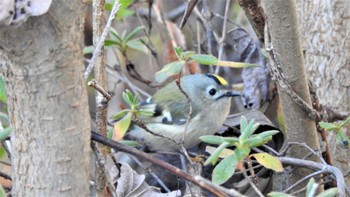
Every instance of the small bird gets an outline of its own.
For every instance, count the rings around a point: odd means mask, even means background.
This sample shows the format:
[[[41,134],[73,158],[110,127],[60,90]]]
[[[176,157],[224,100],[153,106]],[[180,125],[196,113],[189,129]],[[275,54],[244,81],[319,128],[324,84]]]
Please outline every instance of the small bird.
[[[238,93],[231,91],[226,80],[219,76],[212,74],[196,74],[185,76],[180,79],[180,87],[188,96],[188,98],[181,91],[175,81],[168,84],[158,91],[151,97],[139,104],[139,108],[151,110],[154,112],[152,116],[140,116],[139,118],[149,130],[156,134],[155,135],[135,125],[131,129],[124,138],[134,140],[143,145],[147,146],[149,150],[159,152],[175,152],[181,148],[180,144],[184,138],[183,146],[187,149],[199,144],[200,142],[199,136],[214,134],[224,122],[229,113],[231,102],[231,97],[236,96],[240,96]],[[190,111],[190,105],[187,99],[190,98],[192,109],[191,118],[188,123],[186,131],[185,130]]]

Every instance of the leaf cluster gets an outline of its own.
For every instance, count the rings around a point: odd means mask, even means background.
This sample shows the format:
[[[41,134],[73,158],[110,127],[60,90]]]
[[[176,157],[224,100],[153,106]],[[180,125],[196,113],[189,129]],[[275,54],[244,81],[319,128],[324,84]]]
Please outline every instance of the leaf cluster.
[[[201,141],[211,144],[218,145],[218,147],[210,156],[206,161],[204,165],[212,164],[212,165],[216,164],[220,156],[221,152],[225,149],[229,147],[235,147],[231,155],[225,158],[214,168],[212,176],[212,181],[217,184],[221,184],[225,182],[233,175],[238,164],[248,157],[254,157],[259,163],[265,167],[279,172],[283,171],[283,167],[281,163],[278,159],[271,155],[267,153],[258,153],[249,155],[252,149],[262,145],[266,143],[271,140],[273,135],[277,134],[280,131],[276,130],[271,130],[263,132],[258,134],[254,134],[255,131],[260,125],[253,120],[248,122],[246,118],[243,115],[240,120],[240,126],[241,134],[238,138],[236,137],[225,137],[208,135],[200,137]]]

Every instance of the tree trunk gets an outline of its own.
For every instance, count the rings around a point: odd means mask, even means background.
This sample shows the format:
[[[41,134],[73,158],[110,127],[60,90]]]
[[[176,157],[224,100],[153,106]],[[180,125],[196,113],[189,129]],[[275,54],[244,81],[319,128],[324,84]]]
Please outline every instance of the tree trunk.
[[[271,42],[273,45],[273,49],[278,59],[285,77],[287,81],[295,92],[307,103],[311,106],[311,101],[309,93],[307,79],[304,67],[303,57],[301,45],[299,27],[295,4],[295,0],[275,1],[269,0],[271,1],[264,1],[266,9],[267,23],[271,37]],[[298,105],[280,86],[278,90],[281,99],[282,109],[286,130],[286,137],[288,142],[296,142],[305,143],[313,149],[320,149],[316,131],[315,122],[309,118],[307,112]],[[279,180],[288,185],[297,181],[304,177],[309,171],[301,169],[295,169],[289,178],[286,178]],[[310,152],[304,148],[293,146],[288,154],[293,157],[302,158]]]
[[[90,125],[86,88],[84,83],[82,54],[83,34],[82,30],[84,5],[81,1],[70,2],[66,1],[53,1],[49,12],[39,17],[31,18],[24,24],[18,28],[9,28],[0,30],[0,70],[5,80],[8,99],[9,113],[13,130],[11,138],[12,144],[12,177],[13,181],[12,192],[13,196],[88,196]]]
[[[349,20],[350,12],[350,1],[342,0],[338,0],[330,1],[322,0],[320,1],[298,1],[298,14],[300,22],[302,35],[303,45],[305,52],[305,62],[309,78],[314,84],[321,104],[328,106],[339,111],[350,112],[350,82],[349,78],[350,74],[350,24]],[[344,173],[350,170],[349,164],[350,160],[348,156],[348,150],[342,149],[336,146],[334,135],[330,135],[330,140],[329,144],[333,162],[333,164],[341,169]],[[350,184],[350,177],[346,177],[347,184]]]

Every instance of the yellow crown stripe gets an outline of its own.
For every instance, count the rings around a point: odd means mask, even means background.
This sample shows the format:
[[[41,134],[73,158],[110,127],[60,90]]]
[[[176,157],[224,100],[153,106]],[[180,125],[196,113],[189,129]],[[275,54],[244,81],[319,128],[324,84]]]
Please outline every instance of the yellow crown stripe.
[[[210,74],[213,76],[221,83],[219,84],[225,86],[228,85],[228,82],[223,78],[215,74]]]

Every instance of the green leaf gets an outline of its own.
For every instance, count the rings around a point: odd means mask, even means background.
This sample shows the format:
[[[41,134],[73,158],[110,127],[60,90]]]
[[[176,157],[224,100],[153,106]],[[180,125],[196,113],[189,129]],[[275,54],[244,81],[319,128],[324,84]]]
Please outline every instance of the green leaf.
[[[137,111],[137,115],[146,116],[153,116],[155,112],[155,110],[153,109],[138,109]]]
[[[284,170],[283,167],[282,163],[275,157],[267,153],[254,153],[256,154],[251,154],[250,156],[255,158],[258,162],[266,168],[273,170],[277,172],[282,172]]]
[[[118,141],[121,143],[128,146],[139,146],[142,145],[138,143],[138,142],[130,140],[120,140],[122,141]]]
[[[132,101],[131,99],[130,101],[130,97],[128,95],[129,90],[127,90],[123,92],[122,95],[123,99],[127,104],[131,106],[132,104],[131,105]]]
[[[161,83],[165,81],[170,77],[171,77],[180,73],[185,63],[184,61],[176,61],[165,65],[160,71],[156,72],[155,77],[155,81],[159,83]]]
[[[339,127],[343,127],[347,125],[349,122],[350,124],[350,115],[346,120],[339,124]]]
[[[335,197],[337,195],[338,191],[338,189],[336,188],[330,188],[332,189],[328,189],[325,191],[316,196],[317,197]]]
[[[269,197],[294,197],[294,196],[280,192],[271,192],[267,194]]]
[[[2,77],[0,77],[0,100],[5,103],[7,103],[7,99],[5,85]]]
[[[145,37],[141,37],[143,38],[139,38],[133,39],[127,42],[126,45],[130,48],[140,51],[146,54],[148,54],[149,49],[148,51],[147,45],[146,47],[140,40],[142,39],[143,41],[147,41],[147,38]]]
[[[113,28],[111,26],[110,30],[110,34],[113,39],[114,37],[113,41],[114,40],[120,44],[122,41],[121,37],[120,36],[117,31]]]
[[[7,137],[10,133],[12,131],[12,127],[8,127],[0,131],[0,141],[1,141]]]
[[[258,67],[258,65],[254,64],[244,63],[240,62],[236,62],[222,61],[218,60],[216,64],[218,66],[226,67],[237,68],[243,68],[254,67]]]
[[[104,9],[108,11],[111,11],[114,3],[108,3],[106,2],[104,6]]]
[[[314,178],[311,178],[308,183],[306,187],[307,188],[306,193],[306,197],[314,197],[318,186],[317,182],[316,184]]]
[[[240,121],[240,129],[241,131],[245,130],[248,124],[247,119],[243,116],[241,116]]]
[[[189,59],[190,57],[191,56],[197,54],[193,51],[184,51],[186,52],[182,52],[182,57],[184,61],[185,59],[185,61]]]
[[[113,120],[121,118],[123,116],[131,110],[125,109],[121,111],[120,111],[112,117]]]
[[[128,113],[119,121],[114,125],[113,136],[113,140],[117,141],[121,140],[124,136],[130,125],[131,121],[132,118],[131,113]]]
[[[95,46],[87,46],[83,48],[83,53],[84,55],[88,54],[92,54],[95,48],[93,47]]]
[[[145,27],[144,26],[140,26],[136,28],[131,32],[131,33],[126,36],[125,41],[128,41],[135,37],[141,30],[145,29]]]
[[[222,184],[226,182],[234,173],[236,167],[239,161],[235,155],[234,153],[233,155],[231,155],[222,160],[214,169],[212,175],[212,182],[216,184]]]
[[[0,197],[6,197],[7,196],[5,191],[2,185],[0,185]]]
[[[174,47],[174,51],[177,56],[179,60],[183,60],[182,53],[182,51],[180,47]]]
[[[208,65],[215,65],[218,61],[218,60],[215,56],[209,55],[197,54],[193,54],[195,55],[191,55],[190,58],[195,61],[201,64]]]
[[[328,131],[330,131],[339,129],[339,126],[336,125],[331,123],[325,122],[319,122],[319,126],[324,129]]]
[[[205,161],[204,165],[207,165],[211,163],[213,166],[216,163],[222,150],[229,146],[229,143],[225,142],[223,142],[216,150],[215,152],[211,154],[209,158]]]
[[[341,148],[345,149],[348,149],[350,144],[350,141],[348,137],[343,131],[339,130],[336,134],[336,140],[337,146],[338,144]]]
[[[205,135],[198,138],[200,139],[200,140],[206,143],[210,144],[219,145],[223,143],[224,141],[223,137],[219,136],[209,135]]]
[[[259,136],[253,136],[243,142],[243,144],[245,147],[254,148],[262,145],[263,143],[264,145],[264,139]]]
[[[109,46],[116,46],[114,45],[120,46],[120,43],[119,42],[114,40],[110,40],[106,39],[104,42],[104,46],[108,47]]]
[[[239,143],[239,139],[236,137],[224,137],[223,140],[233,145],[237,145],[235,144]]]
[[[238,148],[233,152],[235,153],[231,155],[222,160],[214,169],[212,175],[212,182],[216,184],[222,184],[226,182],[234,173],[236,167],[239,162],[243,160],[243,159],[250,151],[250,149],[238,149]]]
[[[134,15],[134,11],[126,8],[122,9],[120,9],[117,14],[115,18],[115,20],[122,20],[127,17],[132,16]]]
[[[254,125],[255,120],[253,119],[252,119],[245,128],[243,131],[241,128],[241,135],[239,137],[240,142],[242,142],[248,139],[248,137],[250,137],[254,132],[255,131],[254,128],[258,128],[259,125],[259,124],[260,123],[255,123]],[[257,124],[258,124],[257,126],[256,124]]]
[[[256,135],[264,139],[270,137],[271,137],[276,134],[280,132],[281,131],[275,130],[268,130],[270,131],[265,131],[261,133],[260,133]]]

